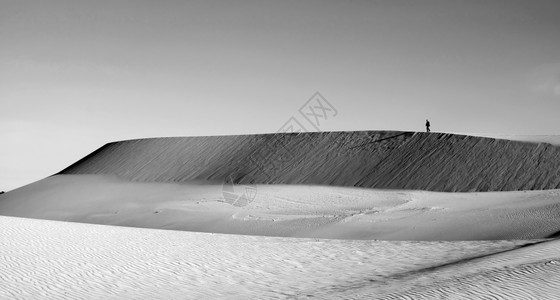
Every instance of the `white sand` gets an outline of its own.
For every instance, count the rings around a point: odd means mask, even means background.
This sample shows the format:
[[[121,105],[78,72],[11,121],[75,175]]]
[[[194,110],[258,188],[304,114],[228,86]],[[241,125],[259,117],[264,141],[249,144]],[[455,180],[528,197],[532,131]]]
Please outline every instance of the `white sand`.
[[[7,299],[258,299],[280,299],[305,298],[309,295],[327,299],[381,299],[398,293],[395,299],[428,297],[432,299],[481,299],[490,297],[510,299],[553,299],[560,292],[558,288],[560,265],[560,241],[553,241],[515,250],[510,249],[535,241],[426,242],[357,241],[283,238],[200,233],[107,226],[5,217],[0,217],[0,299]],[[463,293],[464,297],[447,297],[445,293],[453,291]],[[507,252],[474,259],[481,256],[502,251]]]
[[[401,289],[397,288],[386,295],[383,290],[373,286],[364,286],[361,291],[357,288],[347,292],[344,297],[340,294],[340,298],[347,298],[346,295],[355,299],[451,299],[559,299],[560,291],[560,240],[554,240],[524,247],[519,249],[496,254],[475,259],[469,259],[435,268],[412,273],[401,277],[390,283],[391,289],[396,286],[405,287]]]
[[[236,207],[224,202],[221,184],[187,184],[131,182],[111,176],[93,175],[57,175],[0,196],[0,211],[2,215],[114,225],[207,232],[292,237],[401,240],[476,240],[545,238],[560,232],[560,190],[515,192],[465,193],[445,193],[414,191],[384,191],[360,188],[289,185],[258,185],[254,201],[244,207]]]

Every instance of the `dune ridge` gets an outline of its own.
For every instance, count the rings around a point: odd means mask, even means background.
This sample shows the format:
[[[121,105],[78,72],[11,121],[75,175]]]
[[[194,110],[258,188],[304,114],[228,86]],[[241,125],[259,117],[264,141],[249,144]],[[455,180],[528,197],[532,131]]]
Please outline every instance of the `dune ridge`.
[[[159,138],[132,140],[109,143],[57,174],[102,174],[115,175],[132,181],[187,182],[195,180],[218,181],[230,180],[242,184],[305,184],[454,192],[508,191],[556,189],[560,188],[560,147],[545,143],[535,143],[451,134],[389,131],[357,131],[345,132],[286,133],[250,135]]]

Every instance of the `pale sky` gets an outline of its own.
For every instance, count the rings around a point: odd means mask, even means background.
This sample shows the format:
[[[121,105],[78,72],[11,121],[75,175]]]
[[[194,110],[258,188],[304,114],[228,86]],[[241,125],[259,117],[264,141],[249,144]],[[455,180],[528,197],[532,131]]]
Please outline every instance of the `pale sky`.
[[[423,131],[425,119],[430,119],[433,131],[465,133],[538,134],[560,134],[560,1],[473,0],[403,1],[294,0],[106,1],[47,1],[0,0],[0,190],[10,190],[54,174],[109,141],[144,137],[243,134],[276,132],[316,92],[320,92],[337,110],[337,115],[323,122],[319,130],[402,130]]]

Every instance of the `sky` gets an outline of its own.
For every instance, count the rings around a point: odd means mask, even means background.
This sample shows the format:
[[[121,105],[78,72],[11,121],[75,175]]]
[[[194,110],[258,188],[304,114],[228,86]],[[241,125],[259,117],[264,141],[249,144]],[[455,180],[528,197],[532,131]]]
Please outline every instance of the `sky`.
[[[273,133],[294,120],[308,131],[390,130],[423,131],[425,119],[430,119],[432,131],[474,134],[560,134],[560,0],[464,0],[385,0],[381,1],[341,0],[232,0],[162,1],[118,0],[104,1],[0,0],[0,190],[10,190],[54,174],[108,142],[145,137],[219,135]],[[319,126],[310,126],[302,111],[313,102],[327,104]]]

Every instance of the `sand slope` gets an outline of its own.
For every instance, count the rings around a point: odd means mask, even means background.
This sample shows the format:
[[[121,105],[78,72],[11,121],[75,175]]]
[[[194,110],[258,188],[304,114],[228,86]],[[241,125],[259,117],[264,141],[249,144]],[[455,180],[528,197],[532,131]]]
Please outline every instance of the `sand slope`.
[[[356,241],[281,238],[184,232],[107,226],[4,217],[0,217],[0,298],[5,299],[307,299],[311,294],[320,299],[553,299],[558,295],[560,242],[553,241],[523,248],[517,248],[537,241],[450,242],[412,242]],[[470,289],[457,289],[462,280]]]
[[[0,196],[0,214],[4,215],[45,219],[138,227],[195,231],[289,237],[312,237],[346,239],[423,240],[463,240],[528,239],[550,237],[560,232],[560,190],[515,192],[446,193],[442,192],[376,190],[365,188],[299,185],[253,185],[256,192],[252,202],[242,207],[237,207],[225,202],[222,184],[135,182],[109,175],[56,175]]]
[[[520,141],[536,143],[546,143],[558,146],[560,146],[560,135],[515,135],[493,134],[489,134],[485,135],[483,134],[479,136],[482,136],[492,138],[511,140],[516,141]]]
[[[358,132],[332,132],[230,136],[163,138],[122,141],[108,144],[64,170],[60,174],[109,174],[136,181],[185,182],[193,180],[222,181],[231,176],[236,183],[310,184],[438,191],[502,191],[551,189],[560,188],[560,148],[546,143],[530,143],[450,134],[376,131]]]

